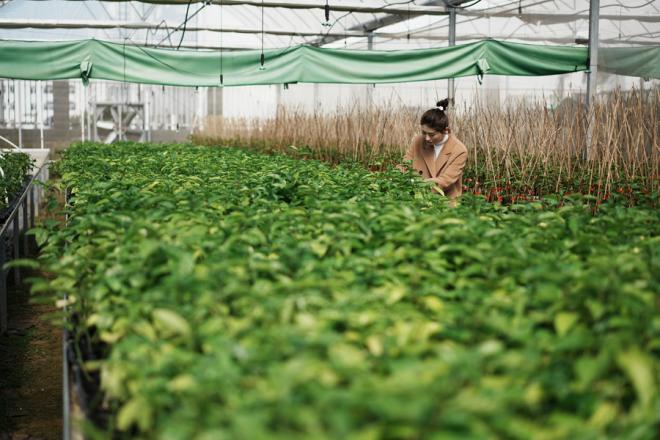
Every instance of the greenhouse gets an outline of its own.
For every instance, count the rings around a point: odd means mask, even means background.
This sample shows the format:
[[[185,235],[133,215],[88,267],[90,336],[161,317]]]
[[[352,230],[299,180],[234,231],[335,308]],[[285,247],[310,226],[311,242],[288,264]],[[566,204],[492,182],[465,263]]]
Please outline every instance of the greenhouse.
[[[660,429],[660,4],[654,0],[145,0],[0,0],[0,439],[473,439],[659,438]]]

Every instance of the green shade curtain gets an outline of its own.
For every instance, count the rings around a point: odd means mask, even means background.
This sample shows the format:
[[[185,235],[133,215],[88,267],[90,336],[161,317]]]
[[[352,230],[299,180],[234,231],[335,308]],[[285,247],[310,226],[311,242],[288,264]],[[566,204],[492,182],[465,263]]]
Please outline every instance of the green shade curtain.
[[[636,47],[614,48],[600,48],[598,54],[598,66],[602,71],[622,75],[660,79],[660,46],[655,47]]]
[[[91,39],[82,41],[54,42],[0,41],[0,77],[35,80],[74,79],[100,79],[163,85],[192,86],[220,86],[221,64],[224,86],[279,84],[290,83],[330,83],[375,84],[424,81],[484,74],[526,76],[550,75],[586,70],[587,48],[581,47],[542,46],[488,40],[451,47],[415,50],[373,51],[319,48],[311,46],[299,46],[265,51],[265,68],[260,68],[260,50],[251,50],[222,53],[222,63],[219,51],[208,52],[184,50],[161,49],[113,43]]]

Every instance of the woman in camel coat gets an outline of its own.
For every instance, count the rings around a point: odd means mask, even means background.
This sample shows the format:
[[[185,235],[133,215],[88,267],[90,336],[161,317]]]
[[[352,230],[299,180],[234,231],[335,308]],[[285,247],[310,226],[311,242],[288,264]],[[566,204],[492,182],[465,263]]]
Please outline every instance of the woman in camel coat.
[[[450,130],[448,118],[445,112],[449,102],[446,98],[437,103],[437,107],[426,111],[421,118],[421,133],[414,138],[411,146],[404,156],[404,161],[412,161],[412,168],[423,178],[436,184],[434,189],[439,189],[450,199],[455,199],[462,194],[462,175],[467,159],[467,150],[464,144],[453,135]]]

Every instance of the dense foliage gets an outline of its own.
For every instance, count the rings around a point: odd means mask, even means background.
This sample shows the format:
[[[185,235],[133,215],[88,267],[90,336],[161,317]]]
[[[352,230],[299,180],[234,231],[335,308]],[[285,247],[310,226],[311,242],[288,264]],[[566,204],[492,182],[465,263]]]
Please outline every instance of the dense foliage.
[[[507,159],[495,164],[496,168],[487,162],[490,158],[478,150],[477,153],[470,156],[463,175],[463,191],[480,197],[490,202],[497,202],[505,204],[533,201],[537,201],[546,196],[555,196],[560,199],[576,194],[593,196],[592,205],[597,207],[606,202],[613,202],[627,206],[645,206],[651,208],[657,207],[660,195],[657,190],[658,178],[656,173],[642,173],[633,177],[623,175],[622,169],[612,169],[606,180],[579,161],[575,164],[570,175],[560,166],[545,164],[543,168],[526,169],[525,162],[533,159],[523,155],[508,154]],[[283,154],[296,158],[307,160],[311,159],[323,161],[333,165],[344,164],[359,164],[372,171],[383,171],[401,163],[404,157],[400,147],[395,150],[365,146],[364,150],[369,151],[368,157],[363,157],[351,151],[348,152],[330,148],[316,149],[308,147],[283,146],[260,140],[248,145],[241,139],[222,139],[225,144],[255,152],[271,154]],[[193,136],[194,140],[208,146],[218,146],[218,139]]]
[[[588,194],[596,197],[592,204],[597,206],[604,202],[657,207],[660,191],[660,87],[643,90],[615,91],[602,94],[592,104],[591,114],[587,117],[583,103],[573,97],[546,100],[511,99],[501,105],[490,102],[467,102],[457,95],[456,106],[449,113],[450,128],[468,148],[468,161],[465,169],[464,190],[489,200],[506,204],[538,199],[548,195]],[[321,160],[333,164],[344,162],[359,163],[373,171],[381,171],[400,162],[414,135],[420,134],[420,117],[427,108],[404,107],[398,98],[384,104],[363,106],[352,103],[345,107],[309,112],[301,108],[279,107],[273,118],[241,118],[209,117],[201,130],[191,136],[196,144],[229,146],[276,152]],[[589,142],[588,127],[591,122],[595,128]]]
[[[9,206],[11,202],[18,194],[24,186],[26,178],[33,167],[33,160],[30,155],[19,152],[5,152],[0,154],[0,167],[4,173],[4,176],[0,176],[0,213]]]
[[[338,166],[229,149],[134,144],[104,145],[86,144],[69,147],[58,167],[63,185],[72,191],[68,225],[35,230],[43,246],[42,265],[55,279],[35,282],[34,290],[69,294],[69,311],[78,317],[77,337],[90,337],[100,359],[86,364],[89,371],[99,370],[109,421],[105,429],[119,436],[169,439],[418,438],[657,438],[660,433],[659,361],[660,347],[660,248],[658,211],[605,204],[595,217],[578,197],[559,207],[550,201],[505,207],[468,196],[453,209],[416,177],[392,170],[373,174],[360,167]]]

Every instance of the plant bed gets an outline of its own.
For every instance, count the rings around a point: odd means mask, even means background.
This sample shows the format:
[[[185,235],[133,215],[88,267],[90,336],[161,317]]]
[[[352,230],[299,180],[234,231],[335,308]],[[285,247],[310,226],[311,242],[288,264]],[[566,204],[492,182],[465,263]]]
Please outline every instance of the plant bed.
[[[15,207],[18,199],[28,185],[31,178],[30,173],[34,166],[34,161],[28,154],[19,152],[5,152],[0,154],[0,166],[4,173],[4,177],[0,176],[0,222],[4,223]]]
[[[0,224],[4,224],[18,204],[20,197],[25,191],[30,183],[33,176],[31,175],[26,175],[20,187],[14,194],[10,199],[9,204],[4,204],[4,208],[0,209]]]
[[[85,392],[100,403],[97,430],[118,438],[494,438],[548,438],[657,437],[659,424],[658,363],[660,333],[657,288],[660,283],[657,210],[604,204],[594,216],[588,199],[572,195],[561,206],[557,200],[502,207],[468,195],[452,209],[419,178],[393,170],[374,174],[357,165],[329,166],[318,161],[188,145],[150,145],[125,143],[110,146],[87,144],[70,147],[57,167],[64,187],[72,189],[67,227],[52,224],[34,232],[42,245],[41,268],[56,277],[49,282],[35,280],[33,291],[68,297],[68,308],[78,321],[69,328],[75,341],[89,339],[90,349],[75,357],[94,384]]]
[[[90,336],[78,334],[65,329],[64,337],[67,343],[67,360],[73,381],[73,390],[75,394],[75,401],[79,407],[85,420],[92,423],[92,426],[107,427],[109,415],[103,408],[102,402],[103,394],[100,388],[100,379],[98,371],[89,371],[85,367],[85,362],[93,362],[99,359],[97,352],[102,352],[103,348],[97,343],[93,348]],[[78,324],[75,316],[72,316],[70,325],[75,328]]]

